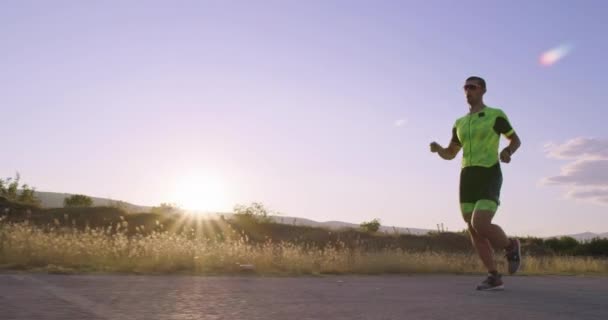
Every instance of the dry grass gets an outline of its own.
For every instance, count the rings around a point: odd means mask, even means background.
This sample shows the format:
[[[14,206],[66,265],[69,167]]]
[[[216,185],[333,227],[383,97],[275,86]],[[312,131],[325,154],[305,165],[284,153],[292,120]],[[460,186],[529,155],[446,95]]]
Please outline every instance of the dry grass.
[[[124,232],[109,229],[90,229],[79,231],[73,229],[47,230],[26,224],[0,224],[0,267],[29,270],[41,269],[52,272],[109,272],[154,273],[225,274],[242,272],[242,264],[254,264],[256,273],[278,275],[329,274],[434,273],[480,273],[485,272],[477,257],[471,255],[430,252],[414,253],[396,249],[386,249],[373,252],[347,248],[340,242],[321,248],[315,248],[302,244],[265,242],[261,244],[254,244],[245,237],[227,229],[220,236],[203,232],[193,232],[189,234],[177,234],[169,232],[154,232],[150,234],[127,237]],[[608,274],[608,261],[581,257],[526,257],[523,274]],[[506,267],[501,263],[501,271]]]

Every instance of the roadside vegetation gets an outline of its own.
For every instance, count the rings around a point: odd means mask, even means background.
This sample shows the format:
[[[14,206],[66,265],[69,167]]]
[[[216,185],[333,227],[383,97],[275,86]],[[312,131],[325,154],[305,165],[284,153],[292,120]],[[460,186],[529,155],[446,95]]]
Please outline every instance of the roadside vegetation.
[[[95,207],[86,195],[77,195],[66,199],[63,208],[39,208],[33,189],[19,187],[19,178],[0,182],[0,268],[6,270],[23,270],[67,273],[90,272],[218,274],[250,273],[280,275],[420,273],[446,273],[467,274],[484,272],[465,232],[445,232],[441,230],[424,235],[389,233],[378,232],[381,222],[377,219],[361,223],[360,227],[339,230],[275,223],[263,205],[259,203],[235,206],[234,212],[213,218],[186,214],[172,204],[163,204],[143,213],[130,213],[120,206]],[[596,239],[582,243],[568,237],[545,239],[529,237],[521,239],[524,262],[521,275],[572,274],[608,275],[608,239]],[[496,250],[501,270],[505,268],[502,252]]]

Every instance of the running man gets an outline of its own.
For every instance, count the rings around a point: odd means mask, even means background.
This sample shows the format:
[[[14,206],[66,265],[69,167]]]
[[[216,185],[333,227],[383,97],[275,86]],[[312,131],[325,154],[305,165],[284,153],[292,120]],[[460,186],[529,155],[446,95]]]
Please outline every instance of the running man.
[[[467,224],[473,245],[488,272],[487,278],[477,286],[477,290],[499,290],[504,288],[500,273],[498,273],[493,251],[493,247],[505,249],[509,275],[517,272],[520,266],[520,243],[518,239],[509,239],[500,226],[491,223],[500,203],[499,199],[502,182],[502,174],[499,160],[505,163],[510,163],[512,156],[520,146],[521,142],[511,125],[505,113],[500,109],[486,106],[483,101],[483,96],[486,92],[486,85],[485,80],[479,77],[474,76],[467,79],[464,86],[467,101],[470,106],[468,114],[456,120],[452,130],[452,137],[448,147],[444,148],[434,141],[430,145],[431,152],[436,153],[445,160],[453,160],[462,148],[463,150],[462,167],[460,175],[459,197],[462,216]],[[498,150],[501,135],[505,136],[510,142],[499,154]]]

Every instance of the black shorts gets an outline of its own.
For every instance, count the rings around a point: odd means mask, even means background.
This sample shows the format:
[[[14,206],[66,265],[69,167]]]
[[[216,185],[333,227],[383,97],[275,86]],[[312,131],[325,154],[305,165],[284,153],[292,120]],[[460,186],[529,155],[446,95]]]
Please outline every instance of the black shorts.
[[[498,163],[491,167],[472,166],[462,168],[460,176],[460,187],[459,193],[460,203],[475,203],[480,200],[491,200],[495,202],[499,205],[500,192],[503,179],[500,164]]]

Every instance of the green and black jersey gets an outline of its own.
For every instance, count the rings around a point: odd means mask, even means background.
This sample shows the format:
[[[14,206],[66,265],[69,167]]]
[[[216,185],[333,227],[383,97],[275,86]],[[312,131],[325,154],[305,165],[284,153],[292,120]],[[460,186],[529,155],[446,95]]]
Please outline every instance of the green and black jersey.
[[[465,220],[470,221],[471,213],[476,209],[495,211],[500,202],[500,193],[502,182],[502,175],[500,167],[498,150],[501,135],[509,137],[515,132],[502,109],[486,107],[477,112],[468,114],[458,119],[455,123],[452,130],[452,141],[463,148],[462,168],[460,179],[460,200],[462,213]]]
[[[501,134],[507,137],[512,135],[514,131],[506,115],[501,109],[488,107],[484,107],[480,111],[466,115],[456,120],[452,130],[452,141],[462,147],[463,152],[462,167],[476,166],[487,167],[491,167],[498,162],[498,152],[500,137]]]

